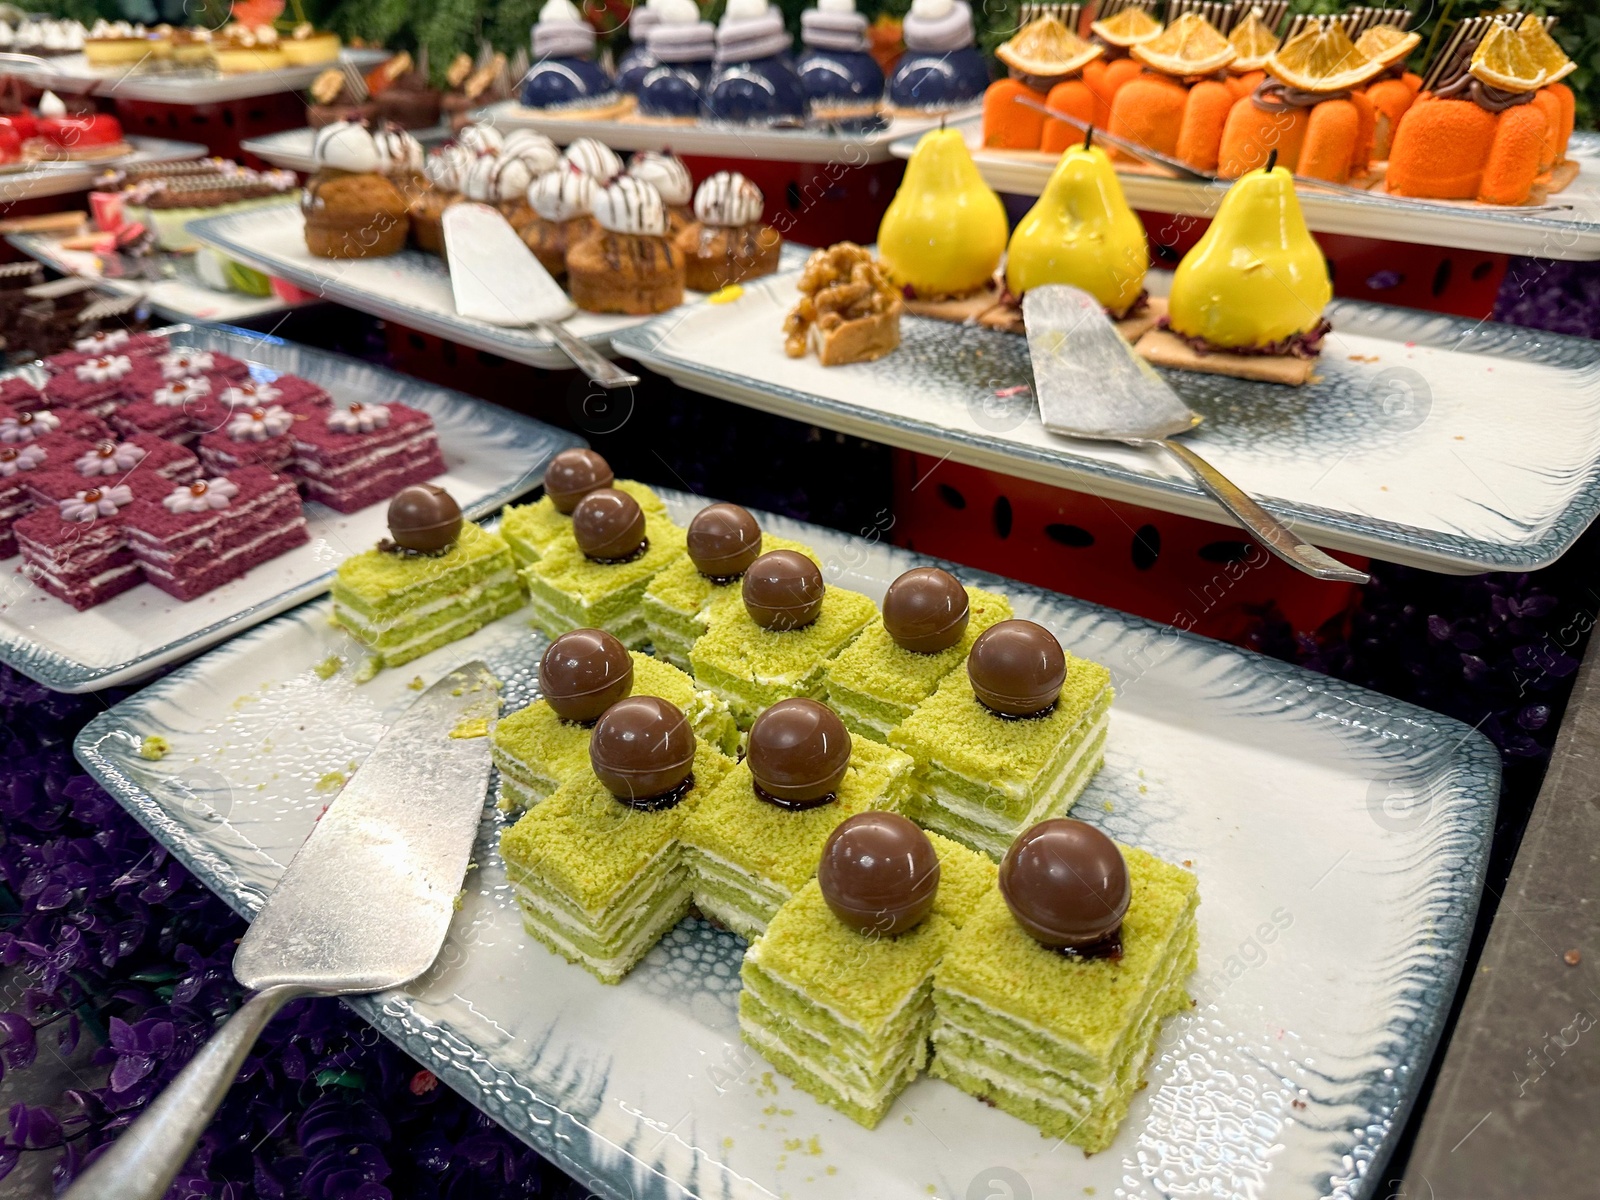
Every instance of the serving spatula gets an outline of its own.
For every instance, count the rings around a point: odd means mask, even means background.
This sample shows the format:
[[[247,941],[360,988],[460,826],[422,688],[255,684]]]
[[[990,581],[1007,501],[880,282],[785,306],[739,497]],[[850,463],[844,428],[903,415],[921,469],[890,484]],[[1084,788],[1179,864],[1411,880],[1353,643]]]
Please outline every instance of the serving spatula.
[[[142,1115],[70,1188],[67,1200],[160,1200],[224,1097],[259,1034],[284,1004],[301,996],[366,994],[404,985],[428,971],[445,941],[485,803],[490,764],[488,728],[498,711],[497,685],[485,664],[475,661],[452,672],[423,693],[392,726],[322,816],[255,918],[236,951],[233,967],[239,982],[254,992]]]
[[[1048,431],[1064,436],[1160,449],[1178,459],[1199,484],[1269,551],[1306,573],[1323,580],[1365,583],[1369,576],[1338,561],[1298,537],[1194,451],[1174,438],[1197,427],[1202,421],[1119,334],[1097,299],[1080,289],[1065,285],[1031,287],[1023,298],[1023,312],[1042,423]]]

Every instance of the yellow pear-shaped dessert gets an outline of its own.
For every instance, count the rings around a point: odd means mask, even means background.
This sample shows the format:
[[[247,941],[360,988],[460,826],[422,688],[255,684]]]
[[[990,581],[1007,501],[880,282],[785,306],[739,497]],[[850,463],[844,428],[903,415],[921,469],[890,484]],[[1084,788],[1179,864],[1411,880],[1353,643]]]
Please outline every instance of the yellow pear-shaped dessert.
[[[1094,295],[1115,319],[1124,316],[1140,299],[1149,262],[1144,226],[1126,201],[1109,157],[1098,146],[1074,146],[1062,154],[1037,203],[1016,227],[1008,246],[1006,273],[1008,290],[1018,299],[1031,288],[1045,284],[1070,284]]]
[[[911,298],[960,297],[989,286],[1006,245],[1008,223],[1000,198],[983,180],[971,158],[961,133],[954,129],[930,131],[920,139],[907,166],[905,176],[879,227],[879,253],[896,285],[910,289]]]
[[[1230,188],[1205,234],[1180,263],[1174,275],[1168,303],[1168,325],[1175,333],[1219,349],[1260,349],[1318,329],[1333,292],[1324,255],[1305,224],[1289,170],[1270,165],[1244,174]]]

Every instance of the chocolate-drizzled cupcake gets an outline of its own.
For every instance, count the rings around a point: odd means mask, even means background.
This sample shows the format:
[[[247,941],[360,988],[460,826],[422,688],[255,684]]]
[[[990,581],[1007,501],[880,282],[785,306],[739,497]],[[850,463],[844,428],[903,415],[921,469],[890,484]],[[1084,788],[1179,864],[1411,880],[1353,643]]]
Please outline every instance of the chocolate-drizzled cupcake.
[[[442,215],[445,209],[460,200],[465,175],[475,156],[459,145],[447,145],[427,155],[424,170],[426,187],[411,199],[409,206],[412,239],[418,248],[426,252],[443,255]]]
[[[529,215],[526,193],[535,179],[527,160],[502,155],[477,157],[469,166],[464,176],[462,189],[465,199],[495,207],[510,221],[526,223]]]
[[[694,185],[688,169],[681,159],[672,153],[645,150],[632,155],[625,174],[655,186],[667,208],[668,228],[669,236],[675,236],[695,219],[692,204]]]
[[[567,253],[568,286],[575,305],[588,311],[644,315],[666,311],[682,303],[685,280],[684,256],[668,238],[665,204],[654,186],[624,175],[594,197],[594,216],[600,231],[576,244]]]
[[[518,228],[518,234],[551,276],[560,277],[567,272],[567,255],[570,248],[599,230],[592,213],[597,186],[591,177],[566,162],[561,166],[538,177],[527,190],[526,199],[532,216]]]
[[[600,186],[604,187],[623,173],[623,165],[617,154],[603,143],[593,138],[582,137],[573,141],[562,154],[563,160],[575,166],[593,179]]]
[[[302,201],[307,247],[314,256],[333,258],[367,258],[391,255],[403,247],[410,227],[406,200],[384,172],[385,161],[371,131],[362,125],[338,121],[317,131],[312,153],[318,169],[306,185]]]
[[[760,223],[765,201],[760,188],[738,172],[718,172],[703,182],[695,195],[694,209],[696,221],[679,232],[674,243],[685,257],[686,285],[695,291],[712,292],[728,285],[773,273],[777,269],[782,240],[774,229]]]

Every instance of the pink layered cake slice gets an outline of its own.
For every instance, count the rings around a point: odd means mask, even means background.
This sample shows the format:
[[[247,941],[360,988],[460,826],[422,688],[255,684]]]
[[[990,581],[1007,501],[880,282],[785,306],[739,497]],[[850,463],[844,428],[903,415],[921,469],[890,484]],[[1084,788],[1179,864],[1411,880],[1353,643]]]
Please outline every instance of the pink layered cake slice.
[[[0,445],[22,445],[50,436],[95,440],[109,436],[110,431],[105,422],[91,414],[72,409],[16,409],[0,404]]]
[[[445,468],[431,417],[400,403],[385,405],[354,405],[334,408],[294,426],[296,470],[304,483],[308,497],[341,512],[352,512],[394,495],[403,488],[443,473]]]
[[[171,380],[165,380],[147,376],[137,377],[128,390],[127,402],[110,415],[110,424],[124,434],[144,433],[181,442],[191,441],[207,428],[214,409],[214,397],[227,383],[219,377],[201,375]]]
[[[199,456],[206,472],[221,474],[242,466],[258,466],[274,472],[287,473],[292,468],[295,452],[293,433],[296,422],[316,419],[316,409],[295,409],[274,403],[258,407],[240,407],[232,410],[225,419],[221,429],[203,434],[199,441]]]
[[[114,353],[86,360],[53,375],[44,386],[44,396],[52,407],[78,409],[103,418],[114,410],[124,395],[124,390],[134,376],[136,359],[126,354]]]
[[[97,331],[77,340],[71,349],[50,356],[41,361],[48,369],[59,372],[94,358],[110,354],[125,354],[131,357],[144,357],[169,349],[169,342],[165,336],[144,332],[135,332],[124,329],[107,329]]]
[[[60,433],[21,443],[0,443],[0,559],[9,558],[17,552],[12,527],[17,520],[33,511],[36,501],[27,484],[32,478],[64,463],[69,463],[88,448],[88,444]]]
[[[0,380],[0,405],[23,409],[33,410],[50,407],[48,401],[34,384],[22,376],[10,376]]]
[[[24,572],[38,586],[82,612],[137,585],[143,577],[128,545],[122,522],[124,512],[138,499],[159,501],[172,487],[154,474],[135,474],[123,482],[85,489],[54,506],[41,508],[17,521],[13,527],[17,547],[24,560]]]
[[[203,479],[175,489],[157,501],[141,499],[129,506],[123,520],[131,552],[150,583],[183,601],[191,600],[240,576],[254,566],[310,540],[299,494],[293,479],[258,467],[243,467],[224,475]]]
[[[140,359],[136,370],[141,386],[151,390],[161,383],[197,376],[218,376],[228,380],[243,380],[249,377],[249,368],[246,362],[219,352],[178,346]]]
[[[154,476],[168,485],[187,484],[198,475],[200,467],[197,457],[180,445],[142,434],[124,440],[104,439],[81,446],[77,454],[68,459],[65,455],[49,469],[33,473],[26,483],[34,501],[41,505],[63,502],[85,488],[126,482],[135,475]]]
[[[332,402],[330,395],[320,385],[295,375],[283,374],[270,381],[246,379],[231,383],[220,395],[220,401],[231,408],[247,407],[251,408],[277,404],[292,408],[297,406],[327,408]]]

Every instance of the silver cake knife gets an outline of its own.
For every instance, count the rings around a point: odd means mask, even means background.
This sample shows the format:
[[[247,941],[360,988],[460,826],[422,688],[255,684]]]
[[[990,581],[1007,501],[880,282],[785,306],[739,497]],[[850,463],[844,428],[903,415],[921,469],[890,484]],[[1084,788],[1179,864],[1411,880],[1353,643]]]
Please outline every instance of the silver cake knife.
[[[484,807],[490,768],[488,728],[498,712],[497,684],[485,664],[475,661],[452,672],[423,693],[392,726],[320,819],[243,937],[234,958],[234,975],[255,994],[228,1020],[145,1112],[69,1189],[67,1200],[160,1200],[221,1102],[261,1031],[286,1002],[307,995],[362,994],[401,986],[426,972],[439,954],[454,912]]]
[[[1331,581],[1366,583],[1368,575],[1342,563],[1298,537],[1198,454],[1174,438],[1197,427],[1202,421],[1119,334],[1097,299],[1080,289],[1060,284],[1030,288],[1023,300],[1023,312],[1042,423],[1048,431],[1064,436],[1161,449],[1177,458],[1196,481],[1268,550],[1309,575]]]

